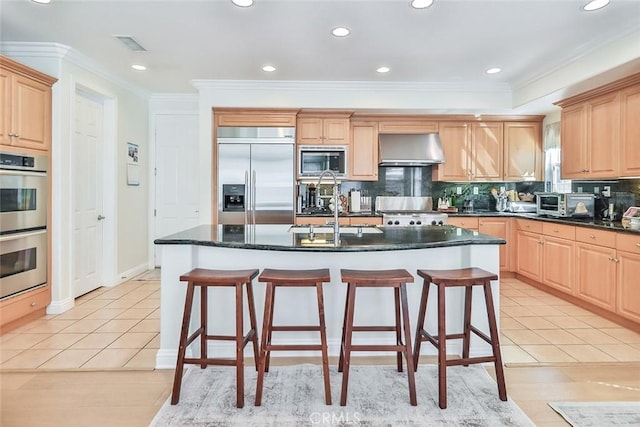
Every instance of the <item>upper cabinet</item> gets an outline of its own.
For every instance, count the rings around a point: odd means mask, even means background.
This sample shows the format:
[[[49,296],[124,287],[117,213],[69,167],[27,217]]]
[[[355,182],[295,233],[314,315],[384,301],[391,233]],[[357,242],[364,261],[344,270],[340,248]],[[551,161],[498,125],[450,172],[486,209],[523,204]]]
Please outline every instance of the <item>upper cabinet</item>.
[[[636,176],[640,175],[640,155],[637,144],[640,139],[640,123],[637,118],[640,117],[640,73],[639,73],[585,93],[561,101],[556,104],[562,107],[561,124],[561,145],[562,149],[561,174],[564,179],[597,179]]]
[[[441,181],[471,181],[478,180],[482,181],[503,180],[503,122],[439,122],[439,133],[445,157],[445,163],[437,165],[433,170],[433,179]]]
[[[350,122],[349,118],[351,113],[342,113],[338,112],[332,113],[319,113],[305,112],[298,114],[296,132],[298,144],[307,145],[349,145],[350,141]]]
[[[0,56],[0,104],[2,108],[0,115],[0,145],[48,151],[51,143],[52,103],[51,87],[57,80],[5,57]]]
[[[381,119],[378,123],[378,129],[380,133],[389,134],[410,134],[431,133],[438,132],[438,122],[420,117],[412,118],[408,117],[406,118],[395,118],[397,119],[387,118]]]
[[[518,181],[532,179],[538,181],[542,181],[542,166],[543,162],[542,155],[542,143],[541,122],[504,122],[504,181]]]
[[[363,122],[353,121],[351,124],[351,134],[352,136],[348,154],[348,179],[360,181],[378,181],[378,123],[365,121]]]
[[[227,108],[214,108],[214,122],[216,126],[237,127],[258,127],[296,127],[296,116],[299,110],[295,109],[249,109]]]

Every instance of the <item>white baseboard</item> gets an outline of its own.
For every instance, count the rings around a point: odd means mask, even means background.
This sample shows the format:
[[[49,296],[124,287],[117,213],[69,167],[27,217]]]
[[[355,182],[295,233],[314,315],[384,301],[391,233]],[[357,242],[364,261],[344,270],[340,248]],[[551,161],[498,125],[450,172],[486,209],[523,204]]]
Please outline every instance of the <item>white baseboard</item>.
[[[112,287],[116,286],[129,280],[149,270],[147,262],[138,265],[124,272],[118,274],[112,283],[107,284],[104,286]]]
[[[75,306],[74,298],[68,298],[58,301],[52,300],[50,304],[47,306],[46,311],[47,314],[60,314],[65,312],[69,310]]]

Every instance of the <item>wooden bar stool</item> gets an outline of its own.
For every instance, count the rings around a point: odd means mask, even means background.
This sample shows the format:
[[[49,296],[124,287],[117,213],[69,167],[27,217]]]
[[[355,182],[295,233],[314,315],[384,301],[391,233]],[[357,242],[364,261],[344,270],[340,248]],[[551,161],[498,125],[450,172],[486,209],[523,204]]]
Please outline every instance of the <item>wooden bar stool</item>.
[[[258,353],[258,346],[256,328],[256,316],[251,282],[259,273],[258,269],[242,270],[211,270],[197,268],[179,277],[181,281],[187,281],[187,290],[174,381],[171,402],[172,406],[178,403],[180,394],[184,364],[193,364],[200,365],[203,370],[208,365],[236,366],[237,388],[237,407],[241,409],[244,405],[244,360],[243,351],[248,342],[252,342],[257,369]],[[207,292],[209,287],[222,287],[235,287],[235,309],[236,315],[235,322],[236,330],[235,335],[207,335]],[[217,340],[236,341],[236,359],[209,358],[207,354],[207,343],[211,340]],[[201,291],[200,300],[200,327],[189,336],[189,327],[195,289],[196,285]],[[250,324],[250,329],[245,336],[243,330],[243,288],[246,284]],[[185,358],[185,352],[188,345],[200,336],[200,358]]]
[[[419,311],[415,344],[413,355],[415,370],[418,366],[418,361],[422,341],[428,341],[438,349],[439,407],[443,409],[447,408],[447,387],[446,366],[462,365],[467,366],[475,363],[494,362],[496,374],[499,396],[501,400],[506,401],[507,397],[493,301],[491,290],[491,280],[497,280],[499,276],[478,268],[465,268],[450,270],[417,270],[418,275],[424,278],[422,294]],[[446,335],[446,309],[445,290],[449,287],[465,287],[464,327],[462,333]],[[489,337],[471,324],[471,311],[473,286],[483,286],[489,325]],[[424,325],[428,296],[431,282],[437,286],[438,294],[438,331],[437,338],[430,334],[424,329]],[[469,358],[469,350],[471,331],[492,346],[492,356]],[[446,360],[446,343],[447,339],[463,339],[463,345],[462,359]]]
[[[342,282],[348,283],[343,326],[338,371],[343,373],[340,406],[346,406],[351,351],[397,351],[397,371],[402,373],[402,356],[406,357],[410,402],[415,407],[417,404],[411,341],[406,287],[406,283],[411,283],[415,280],[412,275],[404,269],[384,270],[357,270],[341,269]],[[395,316],[395,326],[354,326],[354,316],[356,289],[361,287],[378,288],[394,288]],[[396,345],[352,345],[353,332],[380,332],[383,331],[396,331]],[[402,338],[404,330],[404,344]]]
[[[292,270],[264,269],[258,278],[259,282],[266,282],[266,291],[262,332],[262,339],[259,359],[255,403],[256,407],[261,405],[264,376],[264,373],[269,371],[271,351],[285,351],[289,350],[310,351],[320,350],[322,355],[325,396],[326,405],[331,405],[331,398],[329,368],[323,295],[323,282],[330,282],[330,273],[328,269],[303,270]],[[279,287],[316,287],[319,322],[318,326],[312,325],[297,325],[273,326],[275,299],[275,290]],[[320,344],[312,345],[272,344],[272,334],[275,331],[320,331]]]

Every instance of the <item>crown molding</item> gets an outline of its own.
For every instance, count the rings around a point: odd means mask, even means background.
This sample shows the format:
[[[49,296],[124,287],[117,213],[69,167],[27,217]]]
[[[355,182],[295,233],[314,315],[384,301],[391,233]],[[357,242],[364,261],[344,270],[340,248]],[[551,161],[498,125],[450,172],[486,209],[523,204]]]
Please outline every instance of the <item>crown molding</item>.
[[[126,81],[105,70],[104,66],[93,60],[71,47],[60,43],[10,42],[1,42],[0,47],[1,52],[9,57],[13,56],[39,58],[51,58],[66,61],[118,86],[139,96],[147,99],[151,96],[150,92]]]

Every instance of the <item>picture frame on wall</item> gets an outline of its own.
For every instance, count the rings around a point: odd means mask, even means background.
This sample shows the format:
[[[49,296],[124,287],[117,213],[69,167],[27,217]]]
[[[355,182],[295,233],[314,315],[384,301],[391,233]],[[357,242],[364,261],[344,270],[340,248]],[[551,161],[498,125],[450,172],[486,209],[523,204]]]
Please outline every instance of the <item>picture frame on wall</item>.
[[[140,186],[140,172],[139,168],[140,156],[139,145],[131,142],[127,142],[127,184],[130,186]]]

